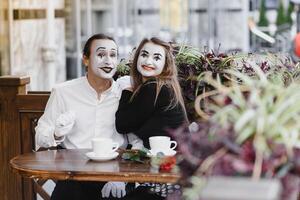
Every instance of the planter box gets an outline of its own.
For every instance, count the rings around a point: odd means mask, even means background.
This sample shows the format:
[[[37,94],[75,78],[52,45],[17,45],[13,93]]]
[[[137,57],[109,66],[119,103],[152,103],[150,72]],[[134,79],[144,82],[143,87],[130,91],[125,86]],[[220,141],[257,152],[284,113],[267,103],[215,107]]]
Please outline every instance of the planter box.
[[[236,177],[210,177],[206,185],[201,193],[201,199],[206,200],[280,200],[281,190],[282,190],[280,181],[276,179],[263,179],[255,181],[250,178]]]

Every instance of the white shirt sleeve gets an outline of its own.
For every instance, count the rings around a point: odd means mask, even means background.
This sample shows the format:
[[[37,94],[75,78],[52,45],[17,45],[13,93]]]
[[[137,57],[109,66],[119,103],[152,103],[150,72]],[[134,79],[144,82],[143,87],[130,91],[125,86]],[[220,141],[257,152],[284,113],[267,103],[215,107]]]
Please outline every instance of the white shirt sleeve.
[[[36,132],[35,137],[35,146],[36,150],[40,148],[40,147],[44,147],[47,148],[52,146],[56,146],[63,141],[64,138],[60,139],[59,141],[54,138],[55,125],[55,121],[63,109],[63,105],[61,97],[56,89],[52,89],[52,91],[49,99],[46,106],[44,113],[39,120],[37,125],[35,129]]]
[[[131,77],[129,76],[125,76],[118,78],[116,81],[117,84],[121,90],[123,90],[127,88],[132,88]]]

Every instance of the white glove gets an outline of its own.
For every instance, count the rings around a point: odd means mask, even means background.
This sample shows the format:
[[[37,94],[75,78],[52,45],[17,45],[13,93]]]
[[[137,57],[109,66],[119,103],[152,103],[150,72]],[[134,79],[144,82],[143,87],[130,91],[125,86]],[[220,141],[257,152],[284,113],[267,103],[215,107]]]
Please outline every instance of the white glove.
[[[56,121],[55,126],[55,135],[58,137],[62,137],[68,134],[71,130],[74,125],[75,121],[75,113],[72,111],[68,111],[60,115],[59,116]]]
[[[116,81],[121,89],[122,90],[126,89],[127,88],[132,88],[131,80],[130,76],[125,76],[118,78]]]
[[[128,139],[128,143],[132,145],[132,148],[130,149],[139,149],[139,150],[144,148],[143,141],[137,136],[133,133],[128,133],[130,134],[127,134]]]
[[[109,198],[111,193],[113,197],[117,198],[121,198],[125,196],[126,194],[125,185],[127,185],[123,182],[107,182],[102,189],[101,194],[102,192],[102,198]]]

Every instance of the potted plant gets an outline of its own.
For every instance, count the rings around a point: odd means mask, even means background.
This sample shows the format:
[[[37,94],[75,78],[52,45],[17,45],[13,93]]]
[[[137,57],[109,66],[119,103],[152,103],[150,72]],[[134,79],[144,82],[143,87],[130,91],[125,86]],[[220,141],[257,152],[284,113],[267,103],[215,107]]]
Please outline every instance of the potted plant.
[[[229,69],[235,69],[250,76],[256,76],[252,66],[255,65],[259,67],[267,76],[269,78],[279,73],[286,83],[287,83],[299,76],[299,66],[294,64],[289,57],[282,54],[270,54],[268,53],[260,55],[254,54],[228,54],[217,51],[208,51],[206,48],[204,52],[201,52],[197,49],[186,45],[181,45],[176,48],[175,55],[176,64],[178,69],[178,73],[179,80],[182,90],[189,121],[197,121],[199,118],[194,109],[194,102],[197,96],[203,93],[209,92],[212,88],[209,84],[203,81],[203,77],[207,72],[211,73],[213,78],[219,81],[223,84],[230,84],[230,78],[226,71]]]
[[[209,51],[206,49],[202,52],[195,48],[190,46],[185,45],[177,46],[177,51],[175,51],[175,57],[176,65],[178,69],[178,75],[181,88],[182,88],[183,96],[189,120],[194,122],[198,117],[194,109],[194,103],[195,99],[198,95],[202,93],[210,90],[210,86],[202,81],[203,75],[207,72],[211,72],[215,79],[219,79],[223,82],[226,81],[225,69],[229,69],[232,65],[232,61],[236,56],[232,55],[228,55],[224,53],[219,53],[219,51]]]
[[[231,84],[224,84],[209,73],[205,73],[202,80],[215,89],[196,97],[195,106],[198,114],[205,120],[199,123],[199,131],[190,134],[184,133],[184,129],[176,130],[171,133],[178,143],[178,147],[181,154],[179,166],[182,173],[181,183],[185,187],[184,194],[184,199],[199,199],[201,190],[204,186],[207,177],[219,175],[226,176],[253,177],[248,180],[277,179],[281,180],[283,191],[281,199],[297,199],[300,187],[300,180],[298,175],[300,167],[300,126],[298,122],[300,118],[300,100],[299,85],[297,81],[298,67],[293,67],[293,71],[287,71],[289,67],[275,68],[264,71],[261,65],[253,64],[251,68],[251,73],[243,71],[245,62],[238,67],[234,67],[228,70],[224,70],[226,74],[230,75]],[[204,111],[200,103],[203,98],[211,98]]]
[[[129,75],[130,73],[130,63],[129,61],[125,59],[121,59],[117,66],[117,70],[114,76],[114,78],[115,80],[123,76]]]

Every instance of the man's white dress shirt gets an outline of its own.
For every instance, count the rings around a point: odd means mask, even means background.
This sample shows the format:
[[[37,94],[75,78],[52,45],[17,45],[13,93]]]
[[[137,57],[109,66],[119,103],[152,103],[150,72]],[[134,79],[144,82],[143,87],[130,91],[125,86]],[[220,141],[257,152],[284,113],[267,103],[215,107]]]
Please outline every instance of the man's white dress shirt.
[[[39,120],[37,125],[35,138],[36,142],[36,150],[40,147],[45,147],[56,146],[61,143],[62,146],[68,149],[73,149],[92,148],[91,143],[91,138],[98,137],[111,138],[120,144],[120,147],[124,142],[124,135],[118,134],[115,128],[115,114],[118,107],[119,101],[121,94],[121,90],[118,84],[114,80],[110,88],[102,93],[99,99],[97,93],[88,82],[87,77],[86,76],[59,84],[53,88],[45,109],[45,112]],[[67,111],[73,111],[75,114],[75,123],[70,133],[65,136],[62,141],[56,141],[54,137],[55,122],[59,115]]]

